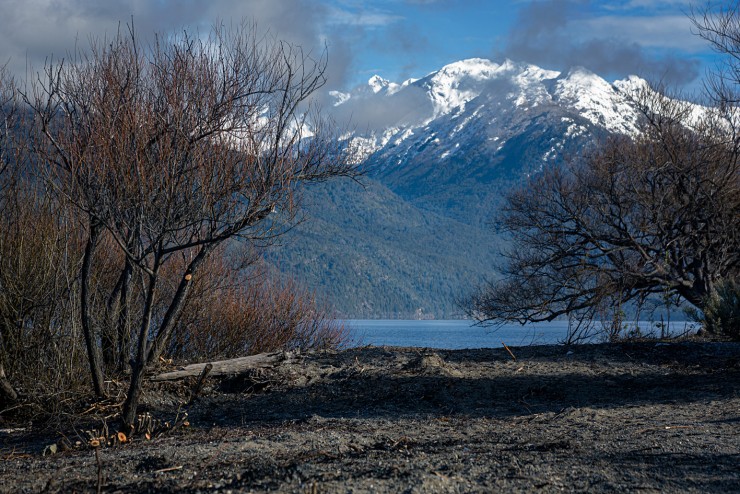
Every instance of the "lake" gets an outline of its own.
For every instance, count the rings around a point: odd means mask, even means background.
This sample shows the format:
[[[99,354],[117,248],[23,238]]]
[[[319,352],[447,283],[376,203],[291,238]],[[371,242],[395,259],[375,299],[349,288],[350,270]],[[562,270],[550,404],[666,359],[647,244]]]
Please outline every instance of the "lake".
[[[383,346],[426,347],[444,349],[487,348],[500,348],[504,342],[508,346],[540,345],[561,343],[567,337],[568,325],[567,321],[559,321],[523,325],[509,324],[494,328],[483,328],[475,326],[468,320],[349,320],[346,322],[350,329],[354,346],[370,345]],[[687,330],[687,323],[682,321],[671,324],[671,333],[679,334]],[[659,334],[653,323],[647,322],[639,322],[642,333],[652,332]],[[590,341],[597,342],[602,341],[598,336]]]

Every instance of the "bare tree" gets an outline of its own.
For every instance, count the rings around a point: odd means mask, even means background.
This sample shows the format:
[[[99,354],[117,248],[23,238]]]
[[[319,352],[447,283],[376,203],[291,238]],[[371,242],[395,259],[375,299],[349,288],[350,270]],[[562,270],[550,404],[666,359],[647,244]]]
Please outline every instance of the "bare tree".
[[[584,320],[606,312],[618,313],[625,301],[642,300],[654,294],[679,297],[703,311],[725,281],[737,280],[740,275],[740,138],[738,133],[740,70],[740,10],[736,2],[718,5],[710,3],[689,13],[698,34],[724,56],[724,65],[707,79],[707,90],[714,104],[699,116],[694,106],[670,98],[662,91],[644,90],[635,101],[644,116],[638,138],[614,137],[599,144],[581,158],[573,159],[564,167],[548,169],[508,196],[499,219],[503,231],[509,235],[513,246],[506,254],[500,278],[485,284],[469,301],[469,311],[483,321],[548,321],[564,315]]]
[[[308,102],[310,95],[324,83],[325,58],[314,60],[298,48],[267,38],[257,38],[248,25],[232,29],[216,26],[207,39],[192,38],[186,33],[173,38],[158,37],[150,46],[142,44],[132,29],[106,44],[94,43],[89,52],[78,52],[73,60],[48,64],[27,100],[34,109],[39,138],[35,149],[48,164],[54,188],[80,208],[86,218],[87,243],[81,273],[82,302],[81,317],[96,394],[104,395],[99,334],[95,331],[90,310],[90,276],[101,234],[110,235],[125,257],[117,284],[108,297],[109,313],[119,315],[134,303],[128,295],[130,283],[140,281],[143,293],[132,353],[130,382],[121,422],[128,430],[134,426],[144,373],[166,347],[190,293],[192,282],[210,255],[227,240],[237,238],[260,243],[278,234],[273,217],[278,214],[283,222],[293,219],[302,184],[358,174],[346,160],[330,128]],[[176,257],[185,260],[177,287],[166,304],[159,299],[163,266]],[[111,317],[108,321],[124,321],[126,317]]]
[[[499,217],[501,227],[510,237],[512,247],[507,251],[501,277],[481,288],[470,300],[469,310],[482,321],[547,322],[565,314],[591,319],[601,310],[617,311],[627,301],[644,299],[653,294],[676,294],[701,310],[721,279],[736,278],[740,273],[740,150],[733,117],[724,109],[707,109],[703,116],[696,114],[695,107],[647,89],[636,101],[643,114],[641,134],[635,137],[614,137],[595,146],[581,158],[574,158],[564,166],[549,168],[509,195]]]
[[[3,65],[0,69],[0,216],[5,209],[8,198],[5,193],[12,178],[8,170],[13,163],[14,152],[13,135],[16,131],[18,107],[16,103],[17,96],[14,82]],[[0,403],[13,401],[17,400],[17,394],[7,377],[2,359],[0,354]],[[3,335],[4,331],[0,331],[0,349],[4,347]],[[0,282],[0,292],[5,289]]]
[[[0,212],[3,210],[7,201],[7,196],[3,193],[11,178],[9,168],[14,164],[17,157],[17,140],[15,137],[20,120],[19,115],[18,97],[15,82],[4,66],[0,66]]]
[[[740,5],[736,2],[708,2],[702,7],[692,7],[689,13],[689,17],[695,29],[696,34],[708,42],[713,49],[723,56],[721,62],[707,79],[705,85],[708,93],[715,101],[719,107],[727,107],[733,109],[740,103],[740,95],[738,91],[740,84]]]

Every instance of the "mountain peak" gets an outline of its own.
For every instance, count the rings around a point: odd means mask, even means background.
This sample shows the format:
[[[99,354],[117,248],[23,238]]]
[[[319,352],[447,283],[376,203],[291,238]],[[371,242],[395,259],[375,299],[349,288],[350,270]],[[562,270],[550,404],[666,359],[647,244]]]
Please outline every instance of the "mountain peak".
[[[368,81],[368,86],[370,86],[374,93],[376,93],[382,90],[387,87],[391,82],[376,74],[371,77]]]
[[[480,78],[488,77],[499,68],[499,65],[487,59],[477,58],[471,58],[447,64],[435,74],[456,75],[465,75]]]
[[[558,101],[572,108],[594,124],[611,132],[627,134],[632,134],[636,132],[637,115],[634,106],[620,93],[618,84],[611,84],[589,70],[582,67],[573,67],[565,74],[558,78],[553,96]]]
[[[388,80],[376,74],[368,80],[368,85],[374,94],[377,94],[384,91],[389,94],[392,94],[397,91],[400,87],[399,85]]]
[[[633,96],[638,94],[644,90],[649,89],[649,85],[647,81],[635,75],[631,75],[626,78],[614,82],[614,86],[621,92],[628,95]]]
[[[598,86],[607,87],[611,87],[611,84],[596,74],[582,66],[575,66],[570,68],[567,72],[561,74],[558,78],[560,84],[568,84],[578,86],[582,88]]]

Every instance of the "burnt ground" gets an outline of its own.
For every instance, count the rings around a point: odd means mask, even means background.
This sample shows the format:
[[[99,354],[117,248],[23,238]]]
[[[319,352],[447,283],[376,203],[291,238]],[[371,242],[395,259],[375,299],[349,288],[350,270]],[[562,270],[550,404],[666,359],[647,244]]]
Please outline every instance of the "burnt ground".
[[[647,343],[512,348],[516,361],[504,349],[443,351],[425,349],[370,347],[305,355],[266,368],[208,380],[200,398],[189,408],[189,426],[145,440],[141,435],[128,444],[99,449],[100,469],[93,450],[85,447],[48,456],[40,455],[46,442],[26,430],[0,433],[0,492],[95,492],[100,484],[101,492],[278,492],[317,493],[412,492],[740,492],[740,343],[675,343]],[[174,417],[193,381],[149,385],[146,408],[157,417]]]

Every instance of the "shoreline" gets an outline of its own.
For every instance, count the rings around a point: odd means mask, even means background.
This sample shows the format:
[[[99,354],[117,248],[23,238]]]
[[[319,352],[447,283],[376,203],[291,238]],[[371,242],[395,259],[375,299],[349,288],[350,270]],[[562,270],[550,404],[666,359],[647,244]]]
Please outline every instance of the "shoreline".
[[[564,343],[568,338],[569,325],[567,321],[557,321],[524,325],[512,324],[490,327],[474,325],[472,320],[412,320],[374,319],[372,320],[353,320],[345,321],[352,341],[349,345],[354,347],[369,344],[380,346],[419,347],[449,349],[500,348],[503,343],[509,346],[522,346]],[[695,333],[698,328],[697,324],[685,321],[671,321],[668,339],[683,338]],[[646,339],[659,338],[660,330],[656,322],[639,321],[641,336]],[[595,333],[588,335],[582,335],[582,343],[603,343],[606,338],[606,334]]]

